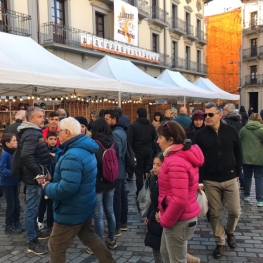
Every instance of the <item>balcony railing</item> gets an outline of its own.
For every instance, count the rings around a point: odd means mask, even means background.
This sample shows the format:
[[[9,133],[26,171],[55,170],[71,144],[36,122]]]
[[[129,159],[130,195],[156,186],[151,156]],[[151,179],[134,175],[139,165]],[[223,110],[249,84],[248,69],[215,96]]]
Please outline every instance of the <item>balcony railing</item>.
[[[95,51],[95,50],[133,58],[140,60],[144,60],[146,62],[155,63],[163,65],[164,61],[164,57],[159,53],[153,52],[149,50],[135,46],[129,45],[125,43],[106,38],[102,38],[85,31],[70,27],[65,26],[51,22],[45,23],[42,26],[44,30],[43,40],[42,44],[53,43],[57,43],[78,48],[83,48]]]
[[[252,21],[244,23],[243,26],[243,33],[248,34],[246,33],[250,34],[250,33],[255,31],[257,32],[263,24],[263,20],[262,19],[257,21]]]
[[[207,42],[207,34],[202,31],[203,30],[197,29],[196,30],[196,36],[198,39],[199,40],[205,42]]]
[[[195,72],[198,72],[203,74],[207,74],[207,66],[204,64],[198,63],[193,61],[178,57],[173,57],[175,58],[168,58],[167,61],[166,66],[167,66],[181,70],[187,70]]]
[[[181,19],[174,17],[170,17],[170,26],[169,24],[170,29],[174,30],[175,31],[181,31],[182,33],[186,33],[186,22]]]
[[[245,85],[255,85],[262,84],[263,82],[263,74],[253,74],[245,76]]]
[[[250,48],[248,49],[244,49],[243,52],[243,59],[249,59],[247,58],[257,57],[259,54],[259,48]]]
[[[262,57],[263,55],[263,46],[260,46],[259,49],[259,56]]]
[[[0,6],[0,31],[12,34],[24,36],[30,36],[31,34],[31,16],[13,11],[11,10],[2,10]]]
[[[167,20],[169,20],[168,16],[168,12],[165,11],[157,6],[153,6],[149,7],[151,8],[151,13],[152,19],[157,19],[163,22],[168,23],[169,21]]]

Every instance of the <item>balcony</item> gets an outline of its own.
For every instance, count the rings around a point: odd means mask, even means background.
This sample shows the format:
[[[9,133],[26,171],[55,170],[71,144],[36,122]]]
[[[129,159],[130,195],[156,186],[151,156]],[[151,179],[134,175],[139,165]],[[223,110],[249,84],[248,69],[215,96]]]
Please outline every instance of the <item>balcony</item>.
[[[42,38],[43,42],[43,46],[48,47],[54,47],[61,50],[66,50],[71,52],[78,53],[84,56],[87,55],[99,57],[103,57],[107,54],[111,54],[123,57],[127,57],[132,60],[142,61],[140,63],[148,63],[160,65],[164,65],[164,56],[159,53],[153,52],[149,50],[110,39],[102,38],[85,31],[70,27],[65,26],[51,22],[42,24],[43,30]]]
[[[194,26],[190,25],[186,25],[186,35],[185,33],[184,38],[186,38],[192,41],[196,41],[198,39],[196,35],[196,31]]]
[[[260,58],[263,58],[263,46],[260,46],[259,49],[258,53],[259,51],[259,54],[258,54]]]
[[[245,85],[256,85],[263,84],[263,74],[255,74],[253,75],[249,75],[245,76]]]
[[[203,30],[196,29],[196,34],[197,40],[196,38],[196,43],[199,43],[201,45],[207,45],[208,41],[207,43],[207,34],[202,31]]]
[[[199,63],[182,58],[178,57],[174,57],[176,58],[168,58],[166,62],[166,66],[171,67],[169,68],[175,69],[181,72],[189,72],[200,75],[207,75],[207,66],[204,64]]]
[[[168,15],[169,13],[163,10],[157,6],[151,6],[150,9],[150,16],[148,20],[149,23],[152,24],[153,24],[162,28],[167,27],[169,24],[169,19]]]
[[[150,6],[148,6],[147,2],[144,0],[121,0],[123,1],[130,4],[130,5],[134,6],[138,8],[138,15],[139,19],[141,19],[148,18],[150,15]]]
[[[244,49],[243,52],[243,60],[247,60],[246,61],[250,60],[257,59],[259,55],[259,48],[251,48],[247,49]]]
[[[25,36],[31,36],[31,16],[13,11],[11,10],[2,10],[0,7],[0,31],[16,35]]]
[[[185,35],[186,33],[186,22],[178,18],[172,17],[170,19],[169,27],[169,31],[170,33],[174,33],[180,36]]]
[[[101,2],[106,4],[111,5],[114,3],[114,0],[98,0]]]
[[[255,21],[251,21],[246,23],[244,23],[243,28],[243,35],[248,35],[252,34],[257,33],[260,31],[261,31],[263,24],[263,20],[256,22]]]

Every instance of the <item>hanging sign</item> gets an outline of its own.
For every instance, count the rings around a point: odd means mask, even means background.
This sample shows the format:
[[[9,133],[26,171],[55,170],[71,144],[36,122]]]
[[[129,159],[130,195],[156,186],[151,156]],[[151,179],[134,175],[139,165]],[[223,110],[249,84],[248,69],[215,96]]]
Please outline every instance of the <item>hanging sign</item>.
[[[167,104],[167,100],[159,99],[160,100],[155,100],[155,103],[158,104]]]

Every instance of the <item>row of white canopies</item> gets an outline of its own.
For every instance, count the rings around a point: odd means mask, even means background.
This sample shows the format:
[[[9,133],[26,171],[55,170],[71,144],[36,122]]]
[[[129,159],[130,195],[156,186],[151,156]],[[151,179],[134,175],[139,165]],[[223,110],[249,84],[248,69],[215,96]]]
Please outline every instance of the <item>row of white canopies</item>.
[[[123,98],[129,98],[134,96],[143,94],[145,98],[152,99],[170,99],[175,97],[209,99],[239,100],[239,95],[234,95],[224,91],[219,88],[208,79],[200,78],[193,84],[186,79],[178,72],[166,70],[156,79],[145,73],[129,61],[106,56],[87,71],[68,62],[51,53],[28,37],[23,37],[0,32],[0,96],[22,96],[31,95],[32,92],[40,96],[59,96],[70,95],[74,91],[80,96],[95,96],[113,97],[117,94]]]

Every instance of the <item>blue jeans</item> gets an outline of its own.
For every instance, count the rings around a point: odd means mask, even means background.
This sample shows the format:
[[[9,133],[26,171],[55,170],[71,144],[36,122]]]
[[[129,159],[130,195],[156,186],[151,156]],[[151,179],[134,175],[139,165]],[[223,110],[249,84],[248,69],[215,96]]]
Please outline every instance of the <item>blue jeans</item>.
[[[20,204],[18,190],[18,185],[14,185],[12,186],[2,186],[3,195],[4,195],[6,202],[7,206],[6,207],[6,219],[5,223],[6,227],[14,225],[18,223],[19,222],[20,214]]]
[[[263,202],[263,166],[246,164],[243,164],[244,178],[244,196],[249,198],[251,189],[252,181],[252,177],[254,171],[256,195],[257,202]]]
[[[125,180],[117,179],[117,180],[114,193],[114,204],[113,202],[114,207],[114,211],[116,223],[116,229],[117,231],[120,227],[120,223],[127,223],[128,205],[128,201],[125,186]]]
[[[42,187],[38,185],[27,185],[26,190],[26,201],[24,213],[24,220],[26,235],[28,242],[29,242],[33,240],[37,237],[38,226],[37,222],[37,218],[40,201],[42,193]]]
[[[116,223],[113,209],[113,205],[114,189],[98,193],[96,193],[96,204],[94,213],[93,218],[94,216],[94,228],[97,235],[103,240],[104,230],[103,211],[103,209],[107,220],[107,222],[109,232],[108,237],[110,240],[114,240],[115,238]]]

